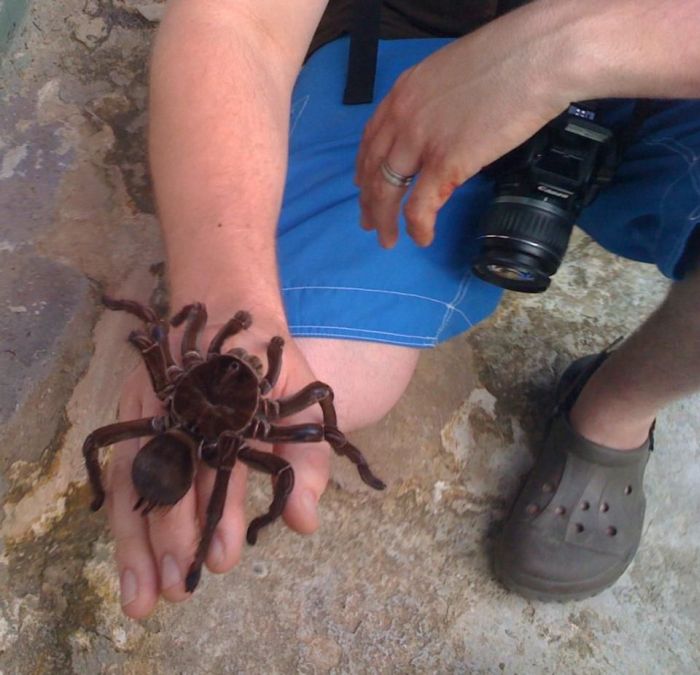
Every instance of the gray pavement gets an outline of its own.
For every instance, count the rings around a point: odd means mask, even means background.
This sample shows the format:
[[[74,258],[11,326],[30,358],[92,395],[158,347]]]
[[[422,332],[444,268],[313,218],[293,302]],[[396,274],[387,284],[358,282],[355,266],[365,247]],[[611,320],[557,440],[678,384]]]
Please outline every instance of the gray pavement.
[[[120,616],[113,551],[103,514],[91,515],[79,447],[88,431],[114,419],[120,383],[136,361],[124,340],[132,325],[126,317],[102,312],[96,301],[101,288],[110,287],[125,295],[163,300],[158,264],[163,258],[145,166],[144,143],[147,54],[160,3],[65,1],[34,4],[25,26],[0,66],[0,400],[0,673],[324,673],[328,672],[585,673],[700,673],[700,489],[700,395],[677,404],[659,416],[656,448],[647,474],[648,510],[644,540],[636,560],[616,586],[595,598],[565,605],[530,602],[509,593],[492,580],[491,551],[511,499],[538,448],[556,377],[573,357],[596,350],[634,329],[663,296],[667,285],[652,268],[616,259],[578,233],[552,289],[540,297],[508,296],[494,317],[462,336],[422,356],[417,375],[396,409],[381,424],[353,436],[390,487],[382,495],[367,490],[347,464],[335,461],[332,485],[322,499],[320,532],[304,538],[277,524],[264,533],[235,570],[225,576],[206,575],[189,603],[160,606],[150,619],[137,624]],[[253,477],[249,513],[259,512],[268,497],[268,481]]]

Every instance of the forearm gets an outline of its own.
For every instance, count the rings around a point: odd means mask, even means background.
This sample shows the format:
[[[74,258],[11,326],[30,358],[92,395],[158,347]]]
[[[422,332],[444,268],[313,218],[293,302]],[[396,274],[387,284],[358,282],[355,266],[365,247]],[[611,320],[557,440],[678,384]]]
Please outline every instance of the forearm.
[[[521,12],[541,13],[556,29],[552,31],[548,58],[553,84],[567,91],[571,101],[598,98],[700,98],[700,41],[697,36],[700,25],[700,0],[569,0],[538,0]]]
[[[150,112],[150,159],[160,219],[164,235],[174,304],[203,299],[218,319],[236,304],[258,309],[260,313],[283,317],[275,260],[275,232],[285,177],[290,93],[299,65],[245,14],[234,10],[212,11],[208,2],[196,3],[183,1],[174,3],[160,29],[153,55]]]

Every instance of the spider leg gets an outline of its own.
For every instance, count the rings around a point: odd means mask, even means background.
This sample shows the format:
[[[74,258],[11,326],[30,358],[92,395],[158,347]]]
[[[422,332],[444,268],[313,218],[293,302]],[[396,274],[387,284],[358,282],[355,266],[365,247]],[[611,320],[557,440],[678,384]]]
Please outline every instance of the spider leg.
[[[247,446],[242,446],[238,453],[238,458],[251,467],[259,471],[272,475],[275,479],[273,491],[273,498],[267,513],[252,520],[248,528],[246,538],[250,545],[254,545],[257,540],[259,530],[277,519],[282,513],[294,486],[294,472],[292,466],[285,460],[273,454],[252,449]]]
[[[268,371],[260,383],[260,390],[263,395],[267,394],[273,389],[278,380],[281,371],[282,359],[282,353],[284,345],[284,339],[279,336],[274,336],[271,340],[267,348]]]
[[[135,316],[140,319],[145,323],[151,325],[156,325],[160,323],[158,318],[152,309],[135,301],[112,298],[103,294],[102,299],[103,304],[110,309],[117,311],[125,311]]]
[[[282,419],[309,407],[317,402],[321,405],[324,420],[323,429],[324,437],[329,443],[336,454],[347,457],[351,462],[355,464],[362,480],[372,488],[380,490],[386,487],[384,483],[374,475],[361,451],[349,442],[343,433],[337,427],[337,417],[333,403],[333,392],[329,385],[317,381],[308,385],[295,395],[267,403],[266,410],[270,419]]]
[[[294,443],[321,442],[324,438],[324,429],[323,425],[316,423],[308,423],[292,425],[276,425],[262,422],[261,420],[255,420],[246,432],[246,436],[271,443]]]
[[[306,409],[325,398],[329,395],[330,387],[322,382],[316,381],[307,385],[301,390],[295,394],[290,396],[278,399],[265,399],[263,403],[265,407],[264,411],[268,419],[272,420],[283,419],[302,410]]]
[[[145,333],[134,331],[129,335],[128,341],[140,351],[150,377],[153,389],[160,400],[164,400],[167,396],[169,392],[167,391],[171,383],[167,375],[167,368],[164,355],[158,344],[147,337]]]
[[[160,347],[167,368],[173,366],[177,367],[171,354],[169,345],[168,334],[168,326],[163,324],[152,309],[135,301],[115,299],[103,294],[102,299],[103,304],[110,309],[117,311],[124,311],[133,315],[142,320],[146,325],[147,331],[151,337]]]
[[[239,437],[223,434],[217,444],[218,459],[216,467],[217,471],[213,491],[207,506],[206,519],[203,532],[196,551],[194,559],[188,571],[185,582],[186,591],[192,593],[198,585],[201,575],[201,570],[213,537],[216,527],[221,519],[225,505],[230,475],[243,442]]]
[[[252,323],[252,318],[249,312],[245,311],[238,311],[217,333],[212,340],[208,348],[207,356],[221,353],[221,349],[225,341],[239,332],[250,327]]]
[[[83,453],[93,494],[91,509],[96,512],[104,502],[105,494],[101,479],[101,471],[99,461],[99,449],[121,441],[144,436],[150,436],[160,433],[166,429],[168,425],[167,417],[157,416],[112,424],[100,428],[92,432],[86,439],[83,445]]]
[[[331,446],[336,454],[347,457],[355,465],[362,480],[373,489],[382,490],[386,487],[385,483],[374,475],[361,451],[348,441],[344,434],[338,429],[336,412],[333,403],[333,393],[331,388],[327,386],[327,396],[319,401],[324,416],[324,436]]]
[[[170,320],[171,325],[177,327],[185,321],[187,321],[181,344],[181,353],[183,365],[186,368],[194,363],[203,361],[203,357],[198,350],[197,345],[197,340],[206,325],[207,317],[207,312],[204,304],[197,302],[185,306],[174,316]]]

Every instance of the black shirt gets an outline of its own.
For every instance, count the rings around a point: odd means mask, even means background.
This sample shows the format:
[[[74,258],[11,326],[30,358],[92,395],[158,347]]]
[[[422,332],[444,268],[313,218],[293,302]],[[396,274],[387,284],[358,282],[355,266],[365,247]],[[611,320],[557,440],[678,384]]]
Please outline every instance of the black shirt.
[[[438,37],[456,37],[467,33],[494,18],[504,10],[504,6],[519,4],[511,0],[422,0],[383,0],[381,16],[380,37],[384,39]],[[309,49],[309,55],[318,48],[348,32],[352,24],[355,7],[353,0],[330,0],[320,22]]]

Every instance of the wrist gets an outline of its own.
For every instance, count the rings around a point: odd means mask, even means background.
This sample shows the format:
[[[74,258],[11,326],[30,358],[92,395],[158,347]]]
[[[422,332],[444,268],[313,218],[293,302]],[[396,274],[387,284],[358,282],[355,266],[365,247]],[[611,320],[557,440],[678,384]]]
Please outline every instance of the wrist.
[[[254,332],[270,336],[279,335],[285,338],[289,338],[289,330],[283,309],[267,304],[247,299],[244,295],[233,294],[222,296],[203,296],[197,297],[172,293],[170,303],[172,315],[184,306],[196,302],[203,303],[207,311],[207,318],[206,333],[215,332],[239,311],[245,311],[250,313],[253,319]]]
[[[215,332],[240,310],[248,311],[252,315],[254,322],[254,332],[263,335],[280,335],[286,339],[289,335],[286,318],[279,290],[274,286],[258,283],[245,285],[237,283],[229,276],[210,275],[209,269],[201,271],[199,277],[206,284],[188,283],[181,277],[173,277],[170,287],[170,305],[172,315],[185,305],[197,302],[204,304],[207,310],[207,333]]]

